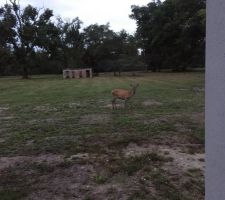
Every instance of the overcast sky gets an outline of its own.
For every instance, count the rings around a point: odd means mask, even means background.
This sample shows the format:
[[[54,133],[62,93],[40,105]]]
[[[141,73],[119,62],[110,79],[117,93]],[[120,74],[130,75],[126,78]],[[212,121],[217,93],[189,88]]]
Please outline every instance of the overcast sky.
[[[117,32],[123,29],[127,30],[129,33],[133,33],[136,29],[135,21],[129,18],[129,14],[131,14],[131,5],[146,5],[152,0],[20,0],[21,5],[25,5],[30,4],[37,7],[42,7],[49,8],[53,10],[55,15],[60,15],[63,19],[68,18],[73,19],[71,18],[79,17],[82,22],[83,20],[84,26],[96,23],[101,24],[105,24],[109,21],[111,29]],[[0,0],[0,4],[3,5],[7,0]]]

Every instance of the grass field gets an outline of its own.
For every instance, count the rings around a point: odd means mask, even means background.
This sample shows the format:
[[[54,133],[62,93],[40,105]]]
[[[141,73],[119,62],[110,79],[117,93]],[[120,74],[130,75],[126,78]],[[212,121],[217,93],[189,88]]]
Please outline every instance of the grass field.
[[[29,80],[23,80],[17,77],[5,78],[0,78],[0,200],[28,199],[33,200],[73,199],[92,200],[142,200],[204,200],[204,77],[204,73],[151,73],[149,74],[138,74],[138,76],[114,77],[101,76],[92,79],[64,80],[59,76],[36,76]],[[128,104],[128,109],[122,109],[123,102],[119,101],[117,110],[111,110],[111,89],[116,88],[129,88],[130,83],[140,83],[136,94]]]

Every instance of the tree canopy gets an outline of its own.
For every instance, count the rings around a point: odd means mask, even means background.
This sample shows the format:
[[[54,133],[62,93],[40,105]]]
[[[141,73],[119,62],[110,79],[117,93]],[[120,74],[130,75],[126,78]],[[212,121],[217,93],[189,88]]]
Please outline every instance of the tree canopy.
[[[61,73],[63,68],[69,68],[92,67],[95,73],[109,71],[118,72],[132,70],[142,70],[147,66],[147,70],[158,71],[165,68],[175,70],[184,70],[188,67],[195,67],[204,66],[205,26],[205,0],[166,0],[162,2],[160,0],[151,2],[145,6],[131,6],[132,14],[129,16],[136,21],[137,29],[135,34],[131,35],[124,30],[119,32],[115,32],[110,28],[110,24],[98,25],[100,24],[94,24],[84,27],[82,21],[77,17],[71,20],[64,20],[60,17],[55,17],[53,11],[49,9],[37,8],[31,5],[22,8],[17,0],[9,0],[9,2],[0,7],[0,75],[11,75],[20,74],[27,79],[29,74],[52,73]]]
[[[16,0],[10,0],[10,4],[5,4],[0,10],[0,16],[1,18],[0,23],[1,33],[0,31],[1,44],[1,48],[8,48],[15,56],[18,64],[22,69],[23,77],[28,79],[28,70],[30,61],[35,53],[35,48],[40,47],[40,37],[44,38],[43,33],[45,33],[39,30],[48,29],[48,26],[52,25],[50,19],[53,15],[52,10],[46,9],[42,12],[36,8],[30,5],[27,6],[22,10]]]
[[[137,27],[136,38],[138,38],[139,44],[143,51],[145,59],[148,65],[153,71],[159,70],[162,68],[171,68],[175,70],[183,69],[184,70],[188,67],[204,66],[204,57],[205,35],[205,14],[206,0],[167,0],[163,2],[159,1],[150,3],[146,6],[138,7],[140,6],[132,6],[132,13],[130,17],[137,21]]]

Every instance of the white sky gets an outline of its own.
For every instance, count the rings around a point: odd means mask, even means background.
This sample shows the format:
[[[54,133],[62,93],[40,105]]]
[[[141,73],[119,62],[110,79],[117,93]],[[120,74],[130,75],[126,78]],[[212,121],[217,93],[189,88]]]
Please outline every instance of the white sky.
[[[131,34],[135,32],[136,28],[135,20],[129,19],[129,14],[131,14],[131,5],[146,5],[152,0],[45,0],[47,1],[41,0],[20,0],[21,5],[25,5],[30,4],[37,7],[43,7],[52,9],[54,11],[54,15],[60,15],[64,19],[69,18],[71,19],[77,17],[84,23],[83,26],[87,26],[96,23],[101,24],[105,24],[109,21],[111,29],[117,32],[123,29],[127,30]],[[0,0],[1,7],[7,0]]]

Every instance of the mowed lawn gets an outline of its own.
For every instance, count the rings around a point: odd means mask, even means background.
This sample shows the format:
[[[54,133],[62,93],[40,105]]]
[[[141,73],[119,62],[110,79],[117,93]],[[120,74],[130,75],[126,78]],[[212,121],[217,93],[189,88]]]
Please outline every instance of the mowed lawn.
[[[137,200],[141,199],[152,200],[204,200],[204,73],[196,73],[160,73],[138,74],[134,76],[127,76],[115,77],[103,75],[92,79],[63,80],[61,76],[35,76],[28,80],[23,80],[18,77],[0,78],[0,200],[24,199],[37,200],[72,199],[81,200]],[[123,101],[118,101],[117,110],[111,110],[111,90],[115,88],[129,89],[129,83],[139,83],[136,94],[128,103],[127,109],[123,109]]]

